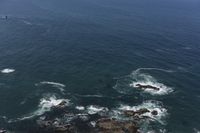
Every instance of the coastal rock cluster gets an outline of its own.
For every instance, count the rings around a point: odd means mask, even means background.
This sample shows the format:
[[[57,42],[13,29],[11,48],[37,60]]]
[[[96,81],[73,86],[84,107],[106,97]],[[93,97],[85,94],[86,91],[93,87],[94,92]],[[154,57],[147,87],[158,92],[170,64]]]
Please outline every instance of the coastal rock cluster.
[[[42,117],[41,119],[37,120],[37,124],[38,124],[41,130],[48,131],[52,131],[55,133],[75,133],[84,132],[82,129],[87,130],[85,132],[89,133],[135,133],[139,133],[139,127],[138,123],[141,120],[150,118],[147,116],[143,116],[143,114],[150,113],[153,115],[158,115],[158,113],[156,110],[150,111],[150,110],[146,108],[142,108],[134,111],[135,110],[127,110],[121,111],[121,114],[128,120],[124,120],[112,118],[108,115],[96,114],[95,113],[91,114],[90,113],[84,114],[75,114],[71,112],[66,108],[65,107],[65,102],[61,102],[60,104],[52,108],[57,111],[59,111],[58,110],[63,113],[62,117],[58,118],[50,118],[49,120],[48,116]],[[67,122],[66,123],[65,118],[69,118],[69,116],[73,116],[71,120]]]
[[[74,106],[70,106],[70,100],[66,99],[58,98],[56,96],[48,95],[48,96],[40,99],[39,108],[28,116],[19,119],[17,120],[25,121],[30,118],[36,122],[37,129],[38,133],[139,133],[143,132],[141,127],[141,123],[147,122],[147,124],[152,121],[156,121],[162,124],[161,118],[166,114],[167,110],[160,105],[160,102],[151,100],[147,101],[143,101],[143,103],[135,106],[123,105],[112,107],[111,108],[96,106],[98,105]],[[140,90],[145,91],[153,91],[155,94],[160,91],[163,91],[163,84],[155,85],[150,82],[150,84],[142,82],[135,82],[133,87]],[[44,81],[46,82],[41,82],[36,86],[43,85],[51,85],[59,89],[62,94],[64,94],[63,88],[65,85],[59,83]],[[0,129],[0,133],[11,133],[4,129]]]

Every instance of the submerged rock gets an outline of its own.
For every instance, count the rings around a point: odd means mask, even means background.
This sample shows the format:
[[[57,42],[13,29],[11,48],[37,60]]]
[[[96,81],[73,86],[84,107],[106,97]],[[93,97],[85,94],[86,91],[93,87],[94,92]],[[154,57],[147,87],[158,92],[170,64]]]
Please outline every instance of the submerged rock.
[[[134,122],[130,121],[118,121],[114,119],[106,118],[102,118],[100,119],[96,122],[96,126],[98,130],[97,133],[137,133],[138,129],[138,128]]]
[[[150,85],[148,85],[136,84],[135,87],[141,89],[150,89],[158,91],[160,90],[160,88]]]

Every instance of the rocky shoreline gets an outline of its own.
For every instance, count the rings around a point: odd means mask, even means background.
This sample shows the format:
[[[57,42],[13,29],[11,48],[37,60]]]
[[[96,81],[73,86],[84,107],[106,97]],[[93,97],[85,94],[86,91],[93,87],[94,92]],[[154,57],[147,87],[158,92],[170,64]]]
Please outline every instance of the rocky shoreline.
[[[107,108],[95,106],[82,107],[70,109],[68,106],[68,102],[65,100],[61,100],[59,104],[56,105],[51,107],[51,111],[48,113],[43,113],[45,114],[39,116],[35,119],[39,132],[46,133],[140,133],[140,125],[141,121],[153,119],[149,116],[158,116],[159,114],[158,110],[154,109],[155,108],[151,109],[143,107],[138,107],[135,109],[126,109],[118,110],[118,115],[124,119],[120,119],[114,118],[115,114],[109,115],[107,115],[113,111],[112,109],[110,110]],[[149,85],[145,85],[137,84],[138,88],[142,89],[149,88],[153,89],[157,91],[160,90],[157,88]],[[10,133],[10,132],[4,129],[0,129],[0,133]],[[93,111],[90,110],[93,109]]]
[[[135,111],[131,110],[126,110],[122,111],[122,115],[127,118],[127,120],[123,120],[112,118],[108,116],[104,116],[97,114],[74,114],[70,112],[62,105],[65,105],[61,102],[59,105],[54,107],[54,110],[59,110],[63,112],[63,117],[59,118],[49,119],[48,116],[42,117],[38,120],[37,119],[37,123],[41,130],[48,132],[48,131],[52,131],[56,133],[74,133],[85,132],[81,130],[83,130],[87,129],[87,133],[139,133],[139,125],[138,123],[142,120],[147,119],[151,119],[147,116],[141,116],[146,113],[150,113],[153,115],[158,115],[158,112],[155,110],[151,111],[146,108],[142,108],[138,110]],[[72,120],[68,122],[64,121],[66,115],[66,117],[70,116],[74,116]]]

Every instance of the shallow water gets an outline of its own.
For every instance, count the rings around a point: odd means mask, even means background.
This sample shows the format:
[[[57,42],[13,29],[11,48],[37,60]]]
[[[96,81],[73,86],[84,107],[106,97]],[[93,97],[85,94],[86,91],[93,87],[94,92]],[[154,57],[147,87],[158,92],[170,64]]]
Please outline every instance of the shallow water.
[[[136,107],[143,106],[145,102],[151,100],[158,101],[152,105],[166,110],[166,115],[162,114],[162,121],[155,124],[143,124],[142,128],[146,130],[156,130],[157,132],[182,133],[198,132],[200,129],[200,116],[199,112],[200,108],[200,82],[200,44],[200,2],[197,0],[171,0],[167,1],[155,0],[148,1],[144,0],[83,0],[58,1],[48,0],[38,1],[40,0],[28,1],[2,0],[0,3],[0,16],[8,15],[8,19],[0,19],[0,121],[0,127],[19,133],[34,132],[36,125],[35,121],[39,116],[47,113],[51,113],[51,106],[55,105],[55,101],[62,99],[69,100],[69,107],[74,109],[78,106],[84,107],[83,113],[88,113],[88,110],[93,113],[97,112],[103,114],[101,108],[110,116],[120,116],[119,111],[121,106]],[[134,88],[134,83],[141,83],[162,86],[161,92],[143,91]],[[47,107],[41,113],[41,100],[46,98]],[[19,120],[19,118],[27,117],[34,114],[35,116],[25,120]]]

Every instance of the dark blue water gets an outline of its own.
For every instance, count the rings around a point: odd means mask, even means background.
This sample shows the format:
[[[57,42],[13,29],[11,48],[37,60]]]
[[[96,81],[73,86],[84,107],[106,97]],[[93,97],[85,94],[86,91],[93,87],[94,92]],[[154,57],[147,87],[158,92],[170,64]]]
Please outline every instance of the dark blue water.
[[[25,123],[20,119],[24,117],[38,113],[39,103],[42,98],[54,96],[58,99],[69,99],[71,107],[96,105],[109,108],[110,110],[115,109],[122,105],[136,106],[141,104],[146,101],[152,100],[159,101],[167,111],[166,116],[164,113],[161,123],[157,123],[158,126],[148,126],[148,130],[156,130],[161,129],[168,133],[191,133],[200,131],[200,39],[200,0],[171,0],[167,1],[159,0],[61,0],[57,1],[53,0],[45,0],[41,1],[37,0],[0,0],[0,69],[14,69],[15,71],[10,73],[0,72],[0,127],[16,132],[23,133],[33,131],[38,117],[52,111],[48,109],[40,114],[25,120]],[[164,85],[168,90],[163,94],[153,94],[136,90],[129,84],[141,81],[147,83],[160,84]],[[53,84],[52,82],[57,83],[62,83],[66,87]],[[8,15],[7,21],[3,16]],[[140,69],[138,68],[154,68],[152,69]],[[138,71],[136,75],[133,74]]]

